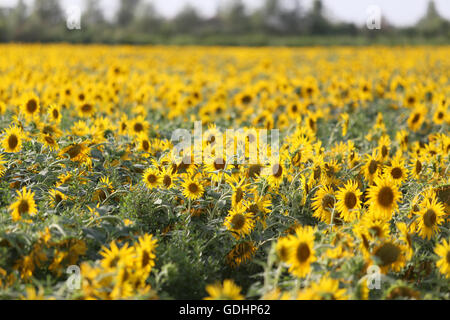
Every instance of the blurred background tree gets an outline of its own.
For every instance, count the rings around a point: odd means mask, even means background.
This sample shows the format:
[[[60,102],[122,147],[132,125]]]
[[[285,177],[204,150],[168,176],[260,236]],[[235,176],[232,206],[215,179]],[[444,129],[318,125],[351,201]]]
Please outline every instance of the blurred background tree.
[[[358,26],[354,23],[344,22],[334,19],[321,0],[314,0],[309,10],[303,9],[301,0],[262,0],[260,7],[251,11],[246,6],[244,0],[224,0],[213,17],[203,17],[196,8],[189,4],[184,7],[172,18],[162,16],[151,2],[144,0],[119,0],[119,8],[111,20],[106,18],[97,0],[85,0],[81,24],[82,30],[66,30],[65,15],[59,0],[35,0],[28,6],[24,0],[19,0],[14,8],[0,8],[0,41],[39,42],[61,41],[91,43],[173,43],[251,45],[281,44],[287,45],[336,44],[365,44],[377,42],[384,43],[449,43],[450,35],[450,22],[440,15],[433,0],[429,1],[427,11],[416,25],[407,27],[394,27],[383,17],[382,30],[368,30],[365,25]]]

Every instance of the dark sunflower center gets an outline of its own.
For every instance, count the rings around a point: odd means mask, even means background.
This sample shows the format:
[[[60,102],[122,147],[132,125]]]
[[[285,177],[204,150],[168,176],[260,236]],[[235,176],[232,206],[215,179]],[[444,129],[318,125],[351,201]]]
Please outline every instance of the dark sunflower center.
[[[256,178],[256,176],[260,175],[261,171],[261,166],[256,164],[257,165],[251,165],[248,170],[248,174],[249,178]]]
[[[437,217],[435,211],[431,209],[428,209],[424,215],[423,218],[425,226],[429,227],[427,228],[432,228],[436,223],[436,219]]]
[[[302,159],[301,152],[299,151],[297,152],[296,152],[294,156],[293,155],[291,163],[296,166],[299,166],[301,162],[301,157]]]
[[[327,208],[331,209],[333,208],[335,204],[335,200],[333,196],[329,194],[328,194],[324,196],[322,200],[322,205],[323,209],[327,209]]]
[[[165,174],[163,181],[163,183],[165,187],[169,187],[172,183],[172,180],[170,176],[166,175]]]
[[[198,185],[195,183],[191,183],[188,187],[189,191],[192,193],[197,193],[199,189]]]
[[[78,156],[80,153],[82,149],[81,145],[78,144],[73,146],[67,151],[67,155],[68,153],[71,159],[72,159]]]
[[[26,108],[29,113],[33,113],[36,112],[38,105],[37,107],[37,102],[33,99],[31,100],[29,100],[26,105]]]
[[[382,229],[378,226],[374,226],[370,228],[371,233],[375,235],[376,237],[380,237],[382,233]]]
[[[297,251],[297,258],[299,262],[303,263],[307,261],[310,256],[311,252],[309,247],[308,244],[304,243],[302,243],[298,246]]]
[[[381,150],[383,158],[387,156],[388,154],[388,148],[385,146],[383,146]]]
[[[51,134],[55,132],[53,131],[55,131],[53,127],[49,125],[46,126],[45,125],[42,131],[45,134]]]
[[[308,123],[309,123],[310,128],[313,130],[315,130],[315,121],[314,120],[310,118]]]
[[[9,136],[8,141],[8,147],[11,149],[15,149],[17,146],[19,141],[18,137],[14,134],[13,134]]]
[[[150,256],[147,251],[144,251],[142,256],[142,260],[141,262],[143,267],[147,266],[149,264],[150,260]]]
[[[146,140],[145,139],[142,143],[143,149],[147,151],[149,149],[150,145],[148,141]]]
[[[246,95],[242,97],[242,103],[247,104],[248,104],[252,101],[252,97],[248,95]]]
[[[390,207],[393,203],[394,197],[394,193],[392,189],[389,187],[387,186],[380,189],[378,196],[378,202],[381,206],[386,208]]]
[[[91,104],[83,104],[81,108],[81,109],[83,113],[87,113],[91,111],[93,107],[92,106]]]
[[[444,113],[443,112],[439,112],[438,115],[438,119],[442,119],[444,117]]]
[[[142,124],[140,123],[136,123],[134,126],[134,130],[135,132],[139,132],[143,131],[144,128]]]
[[[29,209],[30,209],[28,201],[24,200],[21,200],[21,201],[18,207],[18,210],[20,214],[28,213]]]
[[[418,175],[422,170],[422,165],[420,161],[418,160],[416,161],[415,170]]]
[[[420,118],[420,114],[415,114],[412,120],[412,123],[417,123],[418,122]]]
[[[288,256],[288,252],[289,252],[286,246],[282,246],[279,251],[279,255],[282,261],[283,259],[283,261],[287,260]]]
[[[352,209],[356,206],[357,200],[357,199],[356,195],[352,192],[347,192],[345,196],[344,203],[345,201],[345,205],[348,209]]]
[[[225,160],[222,158],[217,158],[216,160],[215,158],[214,164],[214,168],[217,170],[223,170],[225,167]]]
[[[391,170],[391,175],[394,179],[398,179],[402,178],[403,173],[401,169],[401,168],[396,167]]]
[[[147,181],[151,184],[155,183],[157,181],[157,177],[153,174],[151,174],[147,177]]]
[[[370,176],[371,175],[373,175],[376,171],[378,167],[378,162],[375,160],[371,160],[371,161],[368,168]]]
[[[233,229],[238,230],[242,229],[245,224],[245,217],[241,214],[237,214],[235,215],[234,215],[231,221],[231,223],[233,227]]]
[[[447,263],[450,264],[450,251],[447,251],[446,258]]]
[[[57,194],[56,193],[55,199],[55,203],[57,203],[57,204],[61,202],[62,200],[62,199],[61,195]]]
[[[46,135],[48,136],[44,136],[46,137],[44,138],[46,142],[50,145],[51,145],[55,144],[55,140],[50,136]]]
[[[321,169],[320,167],[316,167],[313,172],[314,176],[313,176],[315,180],[319,179],[321,175]]]
[[[59,118],[59,111],[56,109],[55,108],[52,112],[53,116],[55,119]]]
[[[243,192],[241,188],[237,188],[235,194],[235,202],[238,203],[243,199]]]
[[[278,178],[282,176],[283,170],[282,166],[278,164],[276,164],[272,166],[272,173],[274,177]]]
[[[391,243],[387,243],[383,245],[375,252],[375,256],[376,256],[381,260],[382,264],[382,266],[387,266],[397,261],[400,255],[401,251],[397,246]]]

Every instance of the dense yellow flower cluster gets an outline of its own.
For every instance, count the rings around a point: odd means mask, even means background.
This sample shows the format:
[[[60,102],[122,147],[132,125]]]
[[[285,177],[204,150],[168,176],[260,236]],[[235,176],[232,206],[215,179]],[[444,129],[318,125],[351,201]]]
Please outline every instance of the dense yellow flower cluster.
[[[74,250],[61,250],[38,238],[28,252],[14,253],[7,262],[0,260],[0,287],[31,278],[47,261],[55,276],[61,276],[61,268],[82,261],[83,286],[80,294],[85,298],[116,299],[155,296],[147,281],[155,264],[156,240],[183,231],[187,237],[199,230],[191,226],[193,219],[203,217],[208,224],[205,248],[219,236],[224,245],[211,246],[209,250],[227,250],[217,255],[231,268],[237,268],[269,253],[268,268],[278,268],[273,284],[266,283],[260,292],[262,298],[336,299],[369,297],[364,283],[350,283],[342,266],[361,265],[358,276],[362,279],[369,266],[374,265],[400,279],[412,279],[408,285],[414,286],[420,282],[415,270],[427,254],[439,259],[433,266],[445,277],[450,277],[449,221],[450,85],[450,47],[284,48],[155,47],[42,45],[0,45],[0,115],[1,130],[0,178],[3,186],[11,190],[9,202],[0,212],[9,221],[2,234],[10,234],[17,227],[31,232],[31,221],[46,227],[53,215],[70,212],[78,221],[68,225],[84,230],[92,226],[104,229],[110,238],[101,252],[102,259],[92,264],[88,255],[87,231],[72,232]],[[179,128],[193,130],[195,121],[201,121],[203,129],[200,150],[184,151],[180,158],[173,158],[172,133]],[[132,209],[140,214],[131,215],[127,195],[148,194],[154,210],[167,210],[170,222],[155,220],[157,234],[150,236],[140,220],[150,210],[132,202]],[[226,278],[224,284],[206,287],[209,298],[242,298],[240,287]],[[135,232],[118,241],[105,222],[117,220]],[[280,129],[279,157],[275,156],[274,145],[262,140],[261,130]],[[243,149],[242,162],[220,152],[221,148]],[[268,156],[249,161],[253,146],[257,152],[268,148]],[[284,268],[295,285],[291,286],[277,282]],[[223,134],[230,128],[243,128],[230,143]],[[54,223],[51,237],[65,235],[69,231]],[[140,240],[136,243],[128,242],[135,236]],[[116,211],[104,213],[115,205]]]

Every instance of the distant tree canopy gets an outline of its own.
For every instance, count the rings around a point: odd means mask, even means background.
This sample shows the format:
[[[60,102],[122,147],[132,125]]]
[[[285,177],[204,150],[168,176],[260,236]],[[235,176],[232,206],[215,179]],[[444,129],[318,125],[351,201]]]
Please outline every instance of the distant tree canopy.
[[[65,14],[59,0],[35,0],[29,7],[24,0],[19,0],[15,8],[0,9],[0,41],[40,42],[55,41],[63,41],[91,43],[95,42],[116,43],[164,43],[173,38],[189,37],[190,41],[195,42],[204,38],[215,39],[244,37],[248,39],[266,37],[277,39],[284,37],[328,37],[341,36],[352,37],[357,36],[371,38],[381,35],[388,38],[403,37],[444,38],[447,43],[450,38],[450,22],[440,15],[433,0],[429,2],[427,11],[414,27],[394,28],[384,17],[382,30],[370,31],[364,26],[358,26],[353,23],[331,21],[321,0],[314,0],[310,9],[306,10],[302,5],[302,0],[263,0],[260,7],[252,11],[248,10],[243,0],[228,0],[219,7],[215,16],[208,18],[203,17],[194,6],[187,5],[173,18],[166,18],[159,14],[150,2],[143,0],[120,0],[118,10],[112,19],[106,19],[97,1],[93,0],[84,0],[84,11],[81,18],[81,30],[68,30],[65,21]]]

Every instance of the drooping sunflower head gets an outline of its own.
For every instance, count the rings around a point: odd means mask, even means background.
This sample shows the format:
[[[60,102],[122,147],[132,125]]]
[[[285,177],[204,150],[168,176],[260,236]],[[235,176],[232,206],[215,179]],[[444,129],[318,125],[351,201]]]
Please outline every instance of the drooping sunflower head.
[[[405,254],[406,250],[404,246],[397,244],[392,241],[386,241],[374,248],[373,252],[373,256],[376,264],[381,268],[381,271],[385,273],[389,270],[397,271],[401,269],[405,264]]]

